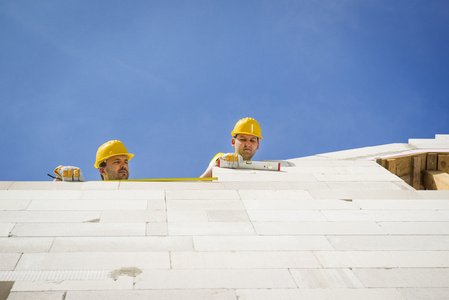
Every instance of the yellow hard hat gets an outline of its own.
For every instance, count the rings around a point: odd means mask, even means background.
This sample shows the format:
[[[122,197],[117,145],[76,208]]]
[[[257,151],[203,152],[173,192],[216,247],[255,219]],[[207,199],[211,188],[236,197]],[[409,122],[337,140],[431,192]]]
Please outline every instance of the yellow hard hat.
[[[240,120],[236,123],[236,124],[233,131],[232,130],[231,134],[234,138],[237,134],[244,134],[253,135],[259,138],[260,139],[262,139],[261,130],[259,123],[254,119],[252,118],[244,118]]]
[[[101,162],[106,160],[111,157],[119,155],[124,155],[128,156],[128,160],[131,160],[134,155],[135,154],[128,153],[127,150],[121,141],[116,140],[112,140],[105,143],[98,148],[96,156],[95,168],[98,168]]]

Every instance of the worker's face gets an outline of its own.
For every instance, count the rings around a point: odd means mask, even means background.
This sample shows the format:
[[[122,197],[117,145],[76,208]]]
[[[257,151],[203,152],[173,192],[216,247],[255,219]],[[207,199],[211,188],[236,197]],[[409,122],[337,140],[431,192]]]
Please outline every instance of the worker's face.
[[[239,134],[235,137],[237,138],[232,138],[232,145],[235,149],[235,153],[241,155],[245,161],[250,161],[256,152],[259,148],[259,140],[256,136],[244,134]]]
[[[128,179],[129,175],[128,156],[124,155],[117,155],[119,156],[114,156],[106,160],[106,167],[100,167],[99,170],[105,181],[106,180],[119,180]]]

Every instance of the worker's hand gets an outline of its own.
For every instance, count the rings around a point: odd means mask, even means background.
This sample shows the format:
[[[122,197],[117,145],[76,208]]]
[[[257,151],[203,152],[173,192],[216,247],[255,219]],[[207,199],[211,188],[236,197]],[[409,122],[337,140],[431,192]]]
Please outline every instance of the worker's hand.
[[[235,153],[228,153],[223,155],[219,158],[220,160],[220,167],[234,168],[238,168],[239,166],[239,164],[243,164],[243,157]]]
[[[57,167],[54,171],[54,172],[60,180],[65,181],[84,181],[84,179],[81,171],[80,168],[72,166],[62,166],[62,165]]]

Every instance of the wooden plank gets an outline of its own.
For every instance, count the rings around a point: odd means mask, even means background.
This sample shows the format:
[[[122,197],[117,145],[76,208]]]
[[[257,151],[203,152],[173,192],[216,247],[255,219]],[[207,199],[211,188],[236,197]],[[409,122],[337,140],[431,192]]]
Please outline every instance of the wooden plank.
[[[449,155],[438,155],[438,170],[448,173],[449,173]]]
[[[426,169],[429,170],[436,170],[437,168],[437,153],[429,153],[427,154]]]
[[[387,165],[386,163],[387,168],[391,173],[396,174],[396,160],[394,159],[387,159]]]
[[[421,187],[421,174],[422,168],[421,161],[421,157],[417,156],[418,157],[413,157],[411,167],[410,176],[411,174],[411,186],[416,189],[420,189]]]
[[[382,158],[375,158],[376,163],[377,163],[382,166],[384,167],[383,161]]]
[[[400,177],[406,175],[410,175],[412,162],[415,156],[416,157],[420,157],[421,159],[421,169],[424,170],[426,166],[426,161],[427,153],[421,153],[417,154],[398,157],[393,158],[396,160],[396,169],[395,174],[399,176]]]
[[[445,172],[436,170],[426,170],[428,171],[424,171],[424,188],[427,190],[449,190],[449,174]]]

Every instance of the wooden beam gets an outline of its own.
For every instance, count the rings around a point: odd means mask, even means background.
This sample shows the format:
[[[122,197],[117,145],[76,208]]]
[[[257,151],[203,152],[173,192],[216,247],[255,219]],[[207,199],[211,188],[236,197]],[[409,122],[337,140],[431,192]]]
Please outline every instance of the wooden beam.
[[[387,163],[386,166],[389,171],[394,174],[396,174],[396,160],[394,159],[387,159]]]
[[[428,171],[424,171],[424,188],[428,190],[449,190],[449,174],[445,172],[436,170],[426,170]]]
[[[448,173],[449,173],[449,155],[438,155],[438,170]]]
[[[410,173],[411,177],[411,186],[416,189],[421,189],[421,170],[422,172],[421,163],[421,157],[417,156],[419,157],[413,157],[413,159],[411,161],[411,169]]]
[[[427,156],[427,162],[426,169],[429,170],[437,170],[437,153],[428,153]]]

